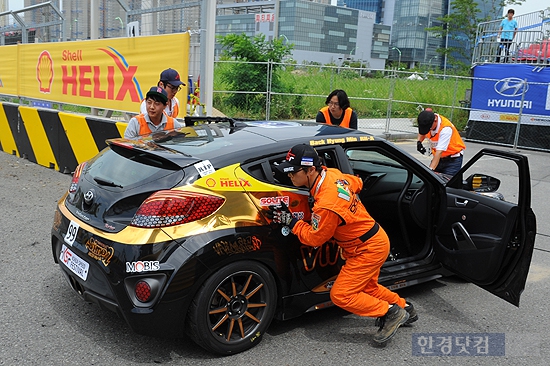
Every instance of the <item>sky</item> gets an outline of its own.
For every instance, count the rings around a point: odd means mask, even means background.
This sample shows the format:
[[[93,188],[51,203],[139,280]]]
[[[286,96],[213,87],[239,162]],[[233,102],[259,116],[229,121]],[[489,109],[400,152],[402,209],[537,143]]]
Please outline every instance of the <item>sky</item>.
[[[543,0],[525,0],[521,6],[515,5],[509,6],[504,8],[504,13],[506,13],[509,8],[511,8],[515,10],[515,16],[521,15],[541,10],[546,9],[546,7],[550,6],[548,3],[544,4],[546,2]]]
[[[522,5],[518,6],[518,5],[509,6],[504,9],[504,14],[506,13],[508,8],[513,8],[515,11],[515,15],[521,15],[536,11],[542,10],[546,8],[543,4],[546,1],[542,0],[525,0]],[[18,10],[24,7],[24,0],[9,0],[9,10]],[[548,3],[547,6],[550,6]]]

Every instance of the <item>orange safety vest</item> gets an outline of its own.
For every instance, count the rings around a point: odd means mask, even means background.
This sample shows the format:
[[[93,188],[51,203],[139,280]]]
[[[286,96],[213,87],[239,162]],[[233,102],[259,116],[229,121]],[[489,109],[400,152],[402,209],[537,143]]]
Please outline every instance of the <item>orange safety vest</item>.
[[[357,239],[375,225],[375,221],[368,212],[358,197],[357,193],[361,191],[363,183],[360,178],[352,175],[341,173],[338,169],[330,168],[325,168],[326,175],[323,182],[317,191],[315,186],[312,188],[315,201],[313,213],[318,209],[324,209],[329,210],[335,213],[342,219],[344,223],[336,228],[333,236],[340,246],[344,248],[348,246],[356,246],[361,242]]]
[[[172,106],[172,113],[171,117],[174,118],[176,118],[178,116],[179,112],[179,104],[175,102],[175,98],[171,100],[170,103]],[[167,106],[168,108],[168,105]]]
[[[152,132],[144,115],[142,114],[139,115],[135,117],[137,120],[140,126],[139,133],[140,136],[145,135],[152,133]],[[165,130],[170,130],[174,129],[174,118],[167,116],[166,117],[167,119],[166,123]]]
[[[344,112],[344,116],[339,126],[349,128],[351,119],[352,112],[352,108],[347,108]],[[325,119],[325,123],[329,125],[332,125],[328,106],[321,108],[321,110],[320,110],[323,114]]]
[[[452,131],[452,135],[448,146],[446,150],[441,153],[441,157],[448,157],[456,154],[460,152],[466,148],[466,147],[458,132],[456,128],[445,116],[437,115],[441,120],[438,132],[433,137],[429,131],[425,136],[432,142],[432,153],[435,154],[436,152],[435,146],[436,146],[439,139],[440,134],[441,130],[445,127],[451,127]]]

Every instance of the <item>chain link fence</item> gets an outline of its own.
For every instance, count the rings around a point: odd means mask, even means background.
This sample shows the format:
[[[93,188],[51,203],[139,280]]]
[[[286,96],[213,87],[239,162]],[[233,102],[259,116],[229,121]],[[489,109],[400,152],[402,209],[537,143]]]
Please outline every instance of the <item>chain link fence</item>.
[[[375,70],[363,67],[351,67],[331,65],[300,65],[289,63],[246,63],[230,61],[219,61],[215,63],[214,88],[214,106],[225,114],[246,118],[271,119],[315,119],[317,113],[324,104],[327,96],[333,89],[344,89],[348,95],[352,107],[358,115],[360,128],[368,128],[369,119],[374,120],[387,119],[391,126],[386,127],[396,131],[410,132],[414,119],[422,109],[429,107],[450,118],[460,127],[464,128],[467,122],[469,106],[468,94],[471,89],[471,78],[436,74],[427,69],[422,72],[410,72],[391,70]]]
[[[291,63],[249,63],[230,61],[217,61],[215,65],[213,105],[224,114],[235,117],[272,120],[283,119],[314,120],[320,108],[324,106],[326,96],[334,89],[344,89],[359,119],[359,129],[383,129],[385,133],[394,132],[414,133],[418,112],[428,107],[449,118],[468,140],[508,146],[550,150],[550,83],[528,81],[517,78],[503,78],[499,74],[493,79],[486,79],[439,74],[428,68],[419,72],[409,72],[393,70],[378,70],[332,65],[299,65]],[[472,88],[474,83],[486,82],[478,91],[477,100],[483,99],[476,108],[472,108]],[[509,94],[499,98],[484,98],[489,88],[494,91],[498,88]],[[546,70],[535,65],[532,72]]]

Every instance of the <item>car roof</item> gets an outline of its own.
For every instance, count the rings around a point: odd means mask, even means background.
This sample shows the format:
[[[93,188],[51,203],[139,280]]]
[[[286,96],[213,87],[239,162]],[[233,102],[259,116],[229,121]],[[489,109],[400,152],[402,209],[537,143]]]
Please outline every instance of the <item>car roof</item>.
[[[315,146],[335,144],[362,139],[375,140],[379,139],[365,132],[331,125],[307,121],[238,121],[233,123],[226,122],[183,127],[176,130],[181,134],[163,142],[156,142],[148,137],[141,140],[133,141],[121,139],[124,144],[136,149],[143,149],[143,141],[147,141],[147,147],[142,150],[153,154],[160,155],[182,167],[204,160],[209,160],[216,165],[221,166],[279,152],[286,151],[296,144],[305,143]]]

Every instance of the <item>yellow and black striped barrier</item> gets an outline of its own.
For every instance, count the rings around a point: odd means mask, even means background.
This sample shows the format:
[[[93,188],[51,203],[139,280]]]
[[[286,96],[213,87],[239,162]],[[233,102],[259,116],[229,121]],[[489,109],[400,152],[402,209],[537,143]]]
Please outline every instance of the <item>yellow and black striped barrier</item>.
[[[123,136],[127,124],[106,119],[100,117],[79,115],[47,109],[41,109],[10,103],[0,103],[0,149],[4,152],[25,158],[34,163],[66,173],[73,172],[78,164],[90,159],[107,146],[105,140]]]

